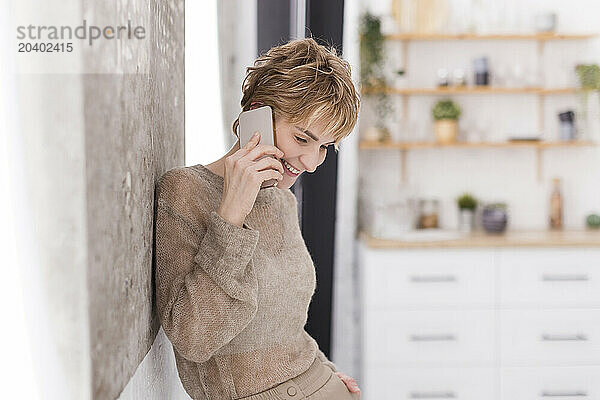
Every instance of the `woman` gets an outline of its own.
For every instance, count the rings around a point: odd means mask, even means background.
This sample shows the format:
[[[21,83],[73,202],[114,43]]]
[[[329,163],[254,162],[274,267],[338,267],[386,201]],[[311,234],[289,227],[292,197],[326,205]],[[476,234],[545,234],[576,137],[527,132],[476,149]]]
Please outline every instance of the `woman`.
[[[338,371],[319,349],[315,340],[304,330],[309,305],[316,286],[314,266],[299,229],[296,198],[289,189],[301,173],[314,171],[324,161],[328,145],[335,146],[352,131],[358,115],[359,97],[352,82],[349,65],[337,56],[334,49],[327,49],[311,39],[302,39],[273,48],[248,68],[243,87],[242,110],[265,105],[271,106],[274,114],[275,146],[259,145],[259,135],[242,147],[238,141],[226,155],[211,164],[171,169],[157,183],[156,248],[156,298],[160,321],[173,346],[180,378],[188,394],[195,399],[332,399],[359,399],[360,391],[354,379]],[[260,189],[262,182],[278,178],[277,186]],[[237,136],[238,119],[232,125]]]

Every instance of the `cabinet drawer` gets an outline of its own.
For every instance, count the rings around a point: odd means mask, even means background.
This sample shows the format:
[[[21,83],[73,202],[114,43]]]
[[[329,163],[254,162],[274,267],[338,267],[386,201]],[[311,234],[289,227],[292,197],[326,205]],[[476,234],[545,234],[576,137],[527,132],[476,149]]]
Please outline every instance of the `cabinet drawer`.
[[[492,368],[389,368],[376,367],[364,369],[364,381],[358,384],[363,393],[361,400],[393,400],[430,399],[435,400],[439,399],[468,400],[490,400],[494,399],[495,380],[498,376]]]
[[[575,307],[600,306],[600,253],[596,250],[583,249],[577,250],[528,250],[504,251],[499,254],[500,306],[530,306]]]
[[[600,399],[600,367],[539,367],[537,368],[502,368],[500,374],[500,400],[562,399]]]
[[[363,341],[364,357],[366,364],[383,364],[394,367],[473,366],[483,366],[492,365],[494,358],[494,310],[472,310],[414,311],[374,311],[365,317],[364,322]]]
[[[423,251],[409,250],[407,251],[369,251],[367,257],[363,258],[364,296],[364,303],[369,306],[413,308],[425,306],[437,307],[442,306],[477,306],[492,307],[494,303],[494,271],[493,252],[481,250],[433,250]]]
[[[507,366],[556,366],[600,364],[600,310],[571,309],[567,310],[500,310],[500,342],[501,364]]]

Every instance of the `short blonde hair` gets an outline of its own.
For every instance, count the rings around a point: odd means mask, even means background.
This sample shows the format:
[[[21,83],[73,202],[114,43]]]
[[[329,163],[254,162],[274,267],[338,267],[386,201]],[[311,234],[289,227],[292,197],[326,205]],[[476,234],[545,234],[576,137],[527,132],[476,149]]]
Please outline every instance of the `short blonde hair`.
[[[283,45],[274,47],[256,59],[253,66],[248,67],[242,87],[243,94],[241,105],[243,111],[249,110],[253,103],[265,104],[272,107],[275,118],[282,117],[292,123],[304,123],[323,122],[326,131],[331,132],[335,140],[334,146],[336,151],[341,140],[352,132],[357,120],[360,103],[360,98],[352,80],[350,64],[338,57],[335,48],[326,48],[311,38],[293,40]],[[238,118],[233,123],[232,130],[237,137]]]

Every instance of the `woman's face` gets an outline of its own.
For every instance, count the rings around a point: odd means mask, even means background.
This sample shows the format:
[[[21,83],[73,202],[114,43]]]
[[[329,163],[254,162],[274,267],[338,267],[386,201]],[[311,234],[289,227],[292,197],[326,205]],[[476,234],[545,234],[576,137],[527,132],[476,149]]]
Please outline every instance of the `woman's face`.
[[[324,125],[316,122],[309,126],[301,123],[293,124],[280,117],[275,120],[275,146],[285,153],[281,160],[284,168],[284,176],[282,180],[278,182],[277,187],[281,189],[285,189],[289,188],[293,185],[300,174],[306,171],[310,173],[314,172],[319,165],[324,161],[327,153],[327,146],[333,146],[335,139],[331,134],[324,132]],[[294,168],[293,173],[288,167]]]

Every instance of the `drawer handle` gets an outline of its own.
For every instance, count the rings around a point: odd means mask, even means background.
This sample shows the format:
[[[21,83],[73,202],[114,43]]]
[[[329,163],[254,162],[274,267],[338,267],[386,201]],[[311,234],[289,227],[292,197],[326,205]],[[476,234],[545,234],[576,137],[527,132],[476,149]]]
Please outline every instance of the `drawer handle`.
[[[542,341],[587,341],[588,339],[586,335],[584,334],[565,335],[547,334],[542,334]]]
[[[416,283],[430,283],[435,282],[433,283],[442,282],[455,282],[458,280],[455,275],[410,275],[410,281]]]
[[[454,392],[448,391],[442,391],[440,392],[411,392],[409,396],[409,398],[414,399],[428,399],[449,398],[456,398],[456,396]]]
[[[441,334],[419,335],[413,334],[411,335],[410,336],[410,340],[414,342],[438,341],[455,341],[457,340],[455,335],[451,334]]]
[[[589,279],[588,274],[543,274],[541,280],[545,282],[562,282],[583,281],[588,281]]]
[[[583,391],[551,391],[545,390],[541,392],[541,397],[587,397],[587,392]]]

